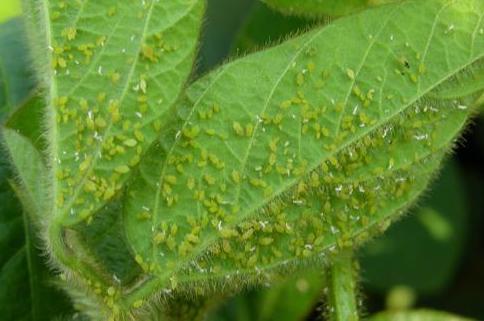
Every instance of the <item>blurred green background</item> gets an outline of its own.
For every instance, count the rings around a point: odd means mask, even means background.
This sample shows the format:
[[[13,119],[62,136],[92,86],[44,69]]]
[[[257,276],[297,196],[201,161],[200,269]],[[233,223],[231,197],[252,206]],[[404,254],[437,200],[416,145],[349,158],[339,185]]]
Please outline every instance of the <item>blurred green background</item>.
[[[366,315],[387,308],[407,307],[428,307],[451,312],[484,321],[484,117],[476,117],[427,193],[408,215],[392,226],[385,235],[369,243],[359,251],[362,274],[361,286]],[[49,284],[47,270],[39,259],[32,263],[26,252],[39,253],[25,245],[25,231],[29,233],[29,226],[24,226],[21,209],[7,180],[10,175],[3,149],[1,149],[0,166],[0,315],[2,320],[48,320],[72,311],[68,301]],[[255,0],[208,0],[208,8],[197,66],[197,74],[201,75],[227,60],[268,46],[327,21],[312,21],[280,15]],[[323,306],[321,300],[324,281],[319,271],[307,271],[271,288],[255,289],[229,299],[212,313],[210,320],[221,321],[275,320],[280,321],[319,320]],[[25,54],[26,48],[18,0],[0,0],[0,122],[28,99],[35,86]],[[33,291],[36,286],[52,299],[49,307],[39,306],[25,294]],[[21,297],[24,299],[12,301],[12,297]],[[39,273],[33,276],[33,270]]]

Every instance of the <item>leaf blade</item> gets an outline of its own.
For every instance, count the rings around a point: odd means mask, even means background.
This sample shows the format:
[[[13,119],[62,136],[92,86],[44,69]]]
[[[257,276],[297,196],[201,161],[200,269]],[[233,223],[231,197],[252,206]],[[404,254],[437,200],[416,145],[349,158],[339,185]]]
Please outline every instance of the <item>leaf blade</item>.
[[[46,169],[41,156],[34,146],[30,142],[28,139],[19,134],[14,129],[3,128],[2,133],[2,137],[9,152],[13,164],[15,164],[17,176],[19,182],[18,195],[21,200],[23,205],[35,219],[41,219],[47,209],[44,206],[47,196],[45,193],[47,184],[45,175]]]
[[[258,278],[263,270],[285,265],[289,261],[304,261],[305,253],[314,258],[320,253],[327,255],[329,249],[350,243],[359,228],[350,221],[357,218],[363,240],[369,226],[382,223],[407,207],[425,188],[455,136],[464,125],[469,114],[457,107],[421,98],[484,56],[484,39],[473,37],[472,31],[481,25],[483,9],[479,2],[459,4],[442,1],[431,1],[426,3],[407,2],[379,8],[337,22],[323,29],[314,31],[267,51],[249,56],[222,67],[190,87],[177,115],[180,120],[160,140],[140,169],[140,175],[131,186],[125,214],[126,231],[139,265],[165,287],[170,278],[174,287],[179,283],[174,280],[190,281],[228,276],[238,278],[244,269]],[[378,203],[389,197],[395,204],[384,203],[375,215],[372,202],[355,201],[366,218],[357,215],[357,209],[345,210],[345,199],[352,202],[353,183],[360,181],[369,183],[362,191]],[[302,226],[294,233],[284,224],[289,217],[317,227],[309,235]],[[319,175],[315,187],[333,191],[304,195],[313,174]],[[454,41],[466,44],[450,58],[441,56]],[[417,11],[433,18],[423,22],[415,19]],[[317,224],[316,210],[330,218]],[[456,22],[451,37],[446,22],[451,19]],[[361,163],[352,159],[355,153],[370,159]],[[296,240],[313,234],[309,246]],[[328,69],[331,78],[321,86],[316,76],[328,78]],[[300,205],[312,204],[305,218]],[[281,234],[287,233],[289,240],[275,232],[279,222]],[[152,172],[160,173],[159,180],[149,177]],[[275,152],[278,163],[273,164],[270,154]],[[317,248],[316,236],[325,236]],[[347,32],[359,28],[361,33],[355,35]],[[472,19],[464,19],[464,13],[471,13]],[[306,121],[312,126],[303,132]],[[245,233],[258,235],[244,238]],[[412,128],[414,120],[421,125]]]
[[[200,0],[163,2],[155,1],[144,1],[140,3],[118,3],[84,1],[66,4],[62,2],[42,2],[46,21],[37,23],[48,29],[45,33],[51,54],[46,59],[38,58],[36,62],[46,60],[53,70],[39,70],[40,74],[50,75],[47,85],[49,96],[49,133],[51,178],[54,182],[52,194],[56,202],[54,216],[64,225],[73,225],[87,219],[118,192],[129,175],[131,168],[135,167],[144,151],[155,137],[190,73],[194,57],[204,3]]]

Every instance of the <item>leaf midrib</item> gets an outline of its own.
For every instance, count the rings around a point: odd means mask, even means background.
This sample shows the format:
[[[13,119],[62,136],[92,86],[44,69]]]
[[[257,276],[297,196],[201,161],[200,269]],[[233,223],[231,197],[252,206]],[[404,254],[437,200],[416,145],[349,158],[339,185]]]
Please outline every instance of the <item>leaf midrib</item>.
[[[439,80],[422,92],[420,89],[416,92],[414,97],[405,104],[402,104],[401,108],[390,115],[384,118],[374,126],[369,127],[364,131],[360,133],[351,140],[347,142],[332,154],[327,155],[328,159],[332,155],[334,155],[373,131],[387,124],[391,120],[407,109],[420,99],[429,93],[430,91],[450,78],[457,72],[465,69],[473,63],[483,57],[483,55],[478,55],[473,61],[471,56],[470,61],[450,71]],[[207,248],[215,237],[210,237],[199,247],[200,251],[195,254],[191,255],[185,260],[176,266],[176,267],[173,271],[169,272],[158,278],[162,280],[161,285],[169,277],[174,274],[189,261],[198,256]],[[278,195],[294,185],[294,181],[287,184],[273,195],[271,199],[265,200],[261,203],[266,204]],[[262,206],[258,205],[250,209],[245,213],[254,213]],[[317,168],[321,162],[319,160],[317,164],[312,166],[310,172]],[[434,36],[428,37],[428,45],[425,46],[428,48]],[[445,8],[441,8],[436,18],[436,22],[440,16],[440,12]],[[197,101],[201,100],[206,92],[199,97]],[[226,70],[222,69],[219,73],[223,73]],[[212,80],[211,87],[216,80]],[[242,218],[247,220],[247,217]]]
[[[127,291],[127,295],[136,293],[136,289],[140,289],[144,285],[150,284],[152,290],[165,284],[173,274],[174,274],[181,269],[179,267],[175,272],[167,273],[162,277],[146,277],[140,280],[132,288]],[[381,222],[379,221],[374,221],[369,224],[354,234],[355,235],[354,239],[375,227]],[[258,268],[259,273],[263,273],[265,271],[270,271],[279,267],[284,263],[279,262]],[[186,277],[178,280],[179,282],[186,283],[188,282],[207,281],[207,279],[202,277],[194,277],[192,273],[191,277]],[[239,269],[239,273],[228,274],[236,277],[240,277],[245,275],[249,276],[254,273],[246,270],[241,272]],[[287,265],[291,265],[295,266],[302,260],[299,258],[286,259]],[[214,280],[218,278],[226,278],[227,274],[219,273],[221,274],[212,274],[210,278]],[[336,245],[332,244],[325,247],[321,252],[321,253],[330,251],[330,248]],[[397,208],[396,211],[404,210],[408,206],[404,205]],[[417,195],[410,200],[411,203],[417,199],[419,195]],[[431,174],[431,171],[421,171],[425,174]],[[382,218],[384,219],[388,218],[388,215]],[[316,258],[310,258],[308,260],[313,260]],[[441,152],[442,150],[437,151]]]
[[[277,87],[290,68],[292,62],[299,57],[300,53],[312,43],[317,38],[326,32],[332,29],[333,25],[329,25],[322,28],[318,31],[298,50],[295,53],[281,74],[277,79],[266,100],[263,108],[266,109]],[[365,53],[359,66],[357,74],[350,84],[349,89],[345,97],[345,103],[346,103],[358,76],[370,52],[384,28],[399,7],[396,7],[389,13],[384,23],[370,43]],[[166,173],[167,162],[164,163],[156,193],[152,222],[152,226],[157,226],[158,220],[157,220],[160,198],[162,182]],[[211,88],[216,81],[228,68],[226,67],[220,71],[205,90],[201,93],[183,124],[181,131],[185,128],[198,105]],[[286,190],[292,187],[299,179],[293,179],[285,187],[274,193],[270,199],[261,203],[261,205],[252,207],[244,213],[252,213],[262,206],[268,203]],[[247,149],[247,153],[242,161],[242,169],[245,169],[245,164],[247,161],[250,151],[259,123],[257,123]],[[166,159],[169,159],[176,146],[178,139],[175,141],[167,154]],[[349,145],[344,145],[346,147],[338,149],[332,154],[328,154],[326,157],[327,160]],[[237,202],[240,202],[240,195],[241,187],[239,183],[237,187]],[[341,125],[341,121],[344,114],[343,109],[338,124],[338,132]],[[156,258],[156,249],[153,245],[152,260]],[[311,172],[324,161],[322,160],[308,172]],[[246,215],[240,215],[245,218]],[[390,118],[394,116],[392,114]]]

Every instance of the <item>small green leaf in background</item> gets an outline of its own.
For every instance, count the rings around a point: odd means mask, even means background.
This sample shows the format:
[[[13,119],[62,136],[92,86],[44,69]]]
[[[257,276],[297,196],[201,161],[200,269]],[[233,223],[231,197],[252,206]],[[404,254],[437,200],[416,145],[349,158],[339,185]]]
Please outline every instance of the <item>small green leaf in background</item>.
[[[18,177],[10,171],[11,165],[7,163],[8,157],[6,148],[2,148],[0,157],[0,313],[2,320],[29,321],[38,321],[51,320],[55,317],[70,314],[72,310],[69,301],[56,287],[53,283],[53,278],[46,266],[46,257],[41,251],[35,224],[25,210],[37,211],[31,207],[23,210],[12,188],[22,190],[15,184],[24,183],[32,188],[36,187],[35,192],[39,192],[43,190],[30,174],[24,172]],[[34,82],[29,69],[22,21],[18,17],[0,25],[0,120],[4,121],[8,114],[15,113],[23,102],[28,100],[28,96],[34,87]],[[12,130],[5,129],[3,133],[8,132],[11,141],[16,140],[29,148],[30,142]],[[20,158],[22,165],[35,160],[29,158],[29,154],[25,154],[21,152],[15,155]],[[23,128],[20,132],[35,136],[36,131],[31,129],[38,125],[31,123],[28,128]],[[23,170],[43,172],[36,165],[40,157],[37,157],[37,162],[32,163],[36,166],[22,166]],[[5,6],[11,3],[1,1],[0,10],[4,14]],[[30,204],[38,202],[31,199]]]
[[[305,273],[292,276],[287,279],[281,279],[270,286],[270,288],[254,290],[240,294],[229,300],[218,310],[210,316],[209,321],[303,321],[318,302],[322,295],[324,284],[324,279],[321,272],[310,270]]]
[[[3,0],[0,4],[0,23],[2,23],[6,21],[11,18],[19,16],[21,13],[21,5],[20,0]]]
[[[23,101],[27,99],[28,94],[33,90],[35,83],[31,71],[27,52],[26,37],[24,31],[24,24],[20,18],[16,18],[0,24],[0,108],[2,116],[0,119],[1,120],[14,111],[16,107],[20,105]]]
[[[240,31],[232,50],[234,54],[250,52],[253,52],[267,46],[284,40],[290,36],[301,32],[315,26],[317,22],[298,17],[286,16],[272,9],[262,2],[257,1],[251,9],[248,17],[243,27]]]
[[[196,75],[203,75],[215,66],[224,62],[229,54],[235,38],[245,19],[249,12],[250,7],[254,5],[259,0],[207,0],[207,7],[200,44],[199,56],[197,60],[196,71]]]
[[[436,311],[424,310],[415,310],[417,311],[394,312],[383,312],[372,317],[367,321],[473,321],[466,318],[453,315],[448,313]]]
[[[45,101],[38,93],[34,92],[28,96],[24,102],[14,110],[6,120],[5,127],[13,129],[22,136],[30,140],[30,143],[36,148],[39,153],[42,153],[45,162],[45,152],[47,148],[44,135],[42,135],[42,114],[45,110]]]
[[[398,285],[403,285],[413,288],[418,294],[427,295],[441,292],[449,283],[456,271],[466,238],[468,214],[467,201],[461,175],[455,163],[449,163],[429,189],[428,193],[413,212],[390,228],[384,235],[368,244],[361,253],[362,276],[366,286],[370,289],[385,292]]]
[[[262,0],[274,8],[279,10],[284,13],[290,15],[297,15],[311,17],[316,17],[325,15],[334,16],[341,16],[357,12],[369,7],[391,2],[396,0]]]
[[[46,168],[40,154],[28,138],[21,135],[15,130],[4,128],[2,134],[5,144],[9,151],[11,159],[16,165],[15,171],[16,181],[15,186],[17,187],[16,192],[24,207],[24,210],[28,211],[35,223],[40,224],[40,217],[46,210],[43,206],[47,197],[46,193],[46,176],[45,178]]]
[[[141,274],[141,270],[131,255],[123,232],[123,228],[121,216],[123,211],[121,198],[115,198],[100,210],[94,217],[90,224],[82,224],[76,227],[79,237],[90,251],[90,255],[98,259],[95,261],[102,263],[106,271],[113,280],[115,284],[120,285],[128,284]]]

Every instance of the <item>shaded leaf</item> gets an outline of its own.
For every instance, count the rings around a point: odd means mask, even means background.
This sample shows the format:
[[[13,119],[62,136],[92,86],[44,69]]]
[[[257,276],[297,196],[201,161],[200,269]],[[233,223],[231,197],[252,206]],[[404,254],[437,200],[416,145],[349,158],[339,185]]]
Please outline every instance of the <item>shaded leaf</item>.
[[[40,219],[47,209],[44,206],[48,196],[45,194],[47,189],[47,184],[45,175],[47,171],[41,156],[29,140],[16,132],[15,130],[4,128],[2,131],[2,137],[9,151],[12,162],[16,167],[16,175],[18,182],[19,189],[17,190],[18,196],[21,200],[24,207],[35,219]]]
[[[76,227],[79,237],[89,250],[91,256],[97,258],[95,261],[101,263],[109,278],[117,285],[125,285],[137,279],[141,274],[141,270],[132,257],[123,232],[123,222],[121,218],[123,209],[122,206],[122,197],[115,199],[100,210],[89,224],[82,224]]]
[[[195,72],[196,75],[202,75],[225,61],[230,53],[230,50],[233,45],[234,39],[249,11],[249,8],[258,0],[209,0],[204,21],[202,35],[200,43],[200,50]]]
[[[14,156],[21,167],[21,171],[16,175],[10,170],[11,166],[7,161],[9,157],[7,153],[8,147],[2,148],[0,159],[0,314],[4,320],[14,320],[37,321],[48,320],[71,312],[71,306],[66,297],[57,290],[51,281],[52,277],[45,265],[45,261],[31,221],[26,213],[22,211],[20,204],[11,187],[15,187],[16,191],[26,198],[26,204],[33,205],[39,200],[35,198],[40,195],[44,190],[35,179],[46,171],[39,166],[40,158],[27,139],[22,137],[11,129],[3,129],[2,134],[2,145],[8,145],[4,140],[6,132],[8,137],[8,141],[15,152]],[[33,87],[26,55],[22,23],[19,18],[0,25],[0,92],[0,120],[4,120],[9,113],[13,113],[27,97]],[[23,194],[24,189],[19,187],[15,182],[28,184],[33,190],[31,195]],[[34,206],[26,206],[26,210],[37,211]]]
[[[227,64],[191,86],[179,106],[173,126],[166,130],[141,165],[136,179],[130,186],[124,217],[126,232],[137,262],[150,277],[131,291],[133,300],[165,288],[195,290],[204,289],[195,281],[238,284],[266,277],[265,272],[277,268],[286,268],[308,260],[323,260],[338,247],[345,247],[365,239],[379,227],[384,230],[386,221],[405,210],[425,188],[447,150],[467,120],[470,111],[458,108],[459,102],[442,102],[426,98],[427,94],[457,74],[469,68],[484,55],[484,37],[474,31],[482,27],[483,4],[479,1],[456,2],[440,1],[408,1],[375,9],[344,19],[273,48]],[[441,56],[452,47],[453,56]],[[449,20],[454,25],[449,31]]]
[[[251,9],[249,16],[244,26],[240,32],[234,47],[233,51],[242,53],[255,51],[266,46],[283,40],[289,36],[310,28],[316,22],[297,17],[285,16],[260,2],[256,2]],[[271,22],[269,25],[267,21]]]
[[[418,310],[416,311],[394,312],[385,312],[372,317],[368,320],[373,321],[471,321],[468,319],[443,312],[434,311],[426,310]]]
[[[45,100],[38,94],[33,94],[26,97],[26,100],[21,103],[9,116],[6,122],[5,126],[16,131],[20,135],[28,139],[33,146],[37,149],[38,153],[43,153],[47,150],[47,146],[44,135],[42,135],[42,123],[43,121],[42,116],[45,111]],[[41,156],[45,158],[44,154]]]
[[[302,1],[296,0],[262,0],[272,7],[290,15],[298,15],[311,17],[315,17],[324,15],[337,16],[341,16],[360,11],[368,7],[392,2],[393,0],[317,0],[306,0]]]
[[[34,87],[34,82],[30,69],[23,23],[20,18],[16,18],[4,23],[0,24],[0,107],[2,115],[1,121],[26,99],[27,95],[31,92]]]
[[[69,302],[53,284],[52,276],[46,267],[45,257],[39,249],[41,243],[36,239],[33,224],[26,213],[22,214],[22,209],[8,182],[13,176],[9,169],[9,165],[4,162],[8,155],[2,155],[0,162],[0,282],[0,313],[5,320],[25,320],[34,321],[49,320],[56,316],[71,313],[71,307]],[[30,195],[22,194],[24,190],[19,187],[15,188],[24,199],[27,210],[35,210],[35,202]],[[10,135],[9,143],[21,143],[16,146],[16,151],[25,144],[26,139]],[[27,165],[32,164],[22,154],[18,154],[22,164]],[[19,182],[24,178],[30,181],[30,177],[18,177]],[[3,130],[3,134],[7,131],[11,134],[11,130]],[[24,170],[30,171],[30,168],[23,167]],[[41,192],[43,190],[36,190],[34,194]],[[31,167],[42,172],[42,169]],[[31,212],[32,217],[36,214]]]
[[[363,278],[368,287],[382,291],[387,291],[395,286],[402,285],[408,286],[423,294],[429,294],[442,291],[453,277],[462,252],[467,232],[468,208],[461,177],[455,163],[451,163],[446,166],[438,180],[431,186],[429,196],[425,197],[425,201],[413,211],[412,215],[391,227],[387,233],[364,248],[362,255],[362,264]],[[417,266],[414,262],[420,262]]]
[[[305,273],[279,279],[267,288],[258,289],[252,290],[247,293],[240,294],[224,303],[223,307],[210,316],[209,320],[220,321],[224,320],[231,321],[269,321],[273,320],[288,321],[301,321],[305,319],[322,295],[324,281],[321,272],[310,270]]]

